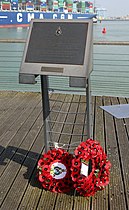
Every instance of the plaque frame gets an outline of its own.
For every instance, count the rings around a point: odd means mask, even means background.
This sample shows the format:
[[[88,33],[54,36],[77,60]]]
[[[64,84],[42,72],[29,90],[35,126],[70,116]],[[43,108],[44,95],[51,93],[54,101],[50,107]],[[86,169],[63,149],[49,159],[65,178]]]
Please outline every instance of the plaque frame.
[[[88,78],[92,70],[92,56],[93,36],[92,38],[93,30],[93,20],[91,19],[80,20],[76,19],[72,20],[57,19],[53,20],[47,19],[49,20],[43,19],[33,19],[35,20],[31,20],[30,26],[28,34],[27,39],[24,50],[23,57],[21,64],[20,71],[20,79],[21,83],[24,83],[24,79],[22,79],[22,75],[31,75],[29,76],[35,75],[35,77],[38,75],[51,75],[79,77]],[[60,23],[58,24],[67,23],[65,24],[70,23],[68,24],[70,27],[70,24],[76,23],[76,27],[80,25],[77,24],[86,24],[88,27],[86,37],[86,42],[84,53],[84,62],[80,65],[70,64],[48,63],[30,62],[29,64],[28,60],[26,63],[26,56],[27,54],[31,36],[34,24],[38,23],[36,24],[41,23],[41,24],[48,23]],[[31,81],[27,82],[30,83],[30,82]],[[57,67],[57,72],[56,70]]]

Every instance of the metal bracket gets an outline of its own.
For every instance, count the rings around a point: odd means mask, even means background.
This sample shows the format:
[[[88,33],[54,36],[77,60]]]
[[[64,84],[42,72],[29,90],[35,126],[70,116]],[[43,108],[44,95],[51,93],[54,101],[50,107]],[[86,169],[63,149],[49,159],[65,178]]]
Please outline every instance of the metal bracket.
[[[36,79],[35,78],[39,75],[28,74],[20,73],[19,76],[19,83],[24,84],[34,84],[38,82],[34,80]]]

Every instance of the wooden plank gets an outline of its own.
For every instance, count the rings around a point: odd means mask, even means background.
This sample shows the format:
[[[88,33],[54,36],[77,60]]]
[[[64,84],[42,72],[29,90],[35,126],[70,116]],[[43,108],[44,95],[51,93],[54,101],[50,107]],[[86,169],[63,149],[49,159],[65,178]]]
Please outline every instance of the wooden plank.
[[[129,142],[128,138],[127,127],[129,127],[128,122],[129,124],[129,119],[117,119],[115,118],[116,129],[117,135],[117,140],[119,155],[120,157],[121,171],[123,182],[124,188],[122,192],[121,190],[121,194],[125,194],[126,206],[127,210],[129,207],[129,195],[128,191],[129,187],[129,150],[126,148],[129,148]],[[127,102],[124,98],[120,98],[119,101],[120,104],[126,104]],[[115,98],[111,98],[112,104],[118,104],[118,100]]]
[[[104,105],[102,104],[103,102],[102,103],[103,98],[101,97],[96,97],[96,99],[94,103],[95,105],[95,117],[94,124],[95,122],[94,127],[94,139],[100,142],[100,143],[104,150],[106,149],[105,146],[106,146],[105,143],[104,126],[104,121],[103,114],[104,114],[102,109],[100,109],[100,106]],[[107,210],[109,209],[108,202],[108,187],[106,187],[103,191],[97,192],[93,198],[92,203],[93,209],[96,210],[100,209]]]
[[[114,125],[114,121],[112,116],[105,112],[105,131],[106,143],[107,153],[112,165],[111,172],[109,190],[109,208],[112,209],[126,210],[126,205],[125,198],[123,193],[124,187],[123,189],[123,184],[121,174],[121,166],[119,160],[119,153],[117,145],[117,138]],[[104,105],[111,105],[110,98],[106,97],[104,99]]]
[[[65,208],[67,210],[72,210],[73,208],[72,209],[73,203],[73,195],[71,194],[65,194],[62,193],[58,194],[54,209],[57,210],[64,209]]]
[[[11,164],[11,168],[7,167],[11,170],[16,170],[15,175],[11,174],[11,176],[13,179],[12,185],[8,192],[8,193],[5,198],[1,208],[2,210],[9,209],[17,209],[20,201],[28,184],[28,182],[30,178],[31,177],[35,167],[36,167],[36,163],[40,153],[42,150],[42,148],[43,130],[40,130],[40,133],[36,133],[38,134],[34,137],[37,139],[35,139],[32,137],[35,141],[32,147],[28,153],[26,159],[25,157],[22,153],[21,157],[23,160],[21,161],[24,161],[22,167],[21,167],[19,163],[15,162],[12,162]]]
[[[29,149],[33,146],[35,139],[37,136],[37,135],[41,129],[42,124],[41,123],[41,117],[39,117],[34,125],[32,124],[33,125],[31,130],[28,130],[28,134],[26,134],[26,137],[19,147],[19,148],[15,146],[11,145],[7,147],[8,154],[6,151],[3,155],[5,156],[1,159],[5,158],[7,163],[7,159],[9,163],[7,165],[3,165],[1,173],[2,173],[1,179],[0,182],[0,189],[2,189],[2,190],[0,202],[1,204],[5,197],[9,191],[11,186],[15,179],[24,161],[25,157],[27,154]],[[21,139],[23,138],[21,133]],[[12,159],[12,160],[9,159],[13,158]],[[4,161],[3,163],[5,163]],[[20,141],[20,138],[19,139]],[[26,170],[26,167],[25,168]]]
[[[54,207],[56,200],[57,194],[55,193],[51,193],[53,192],[43,190],[43,191],[40,198],[39,202],[37,206],[37,210],[47,210],[45,209],[50,210],[54,209]]]
[[[16,116],[18,115],[14,114],[15,116],[13,119],[11,118],[8,119],[8,122],[11,122],[12,119],[13,123],[10,125],[9,123],[5,124],[4,129],[5,127],[5,131],[1,137],[0,139],[1,145],[1,146],[5,147],[9,144],[13,144],[13,146],[18,146],[16,145],[20,144],[20,141],[18,141],[20,132],[23,132],[20,130],[21,126],[24,132],[23,138],[26,133],[25,130],[25,128],[27,132],[27,124],[26,122],[27,118],[30,118],[30,115],[33,114],[35,107],[41,101],[41,97],[40,96],[36,94],[35,97],[34,99],[34,97],[30,100],[29,96],[28,99],[28,103],[27,101],[28,106],[27,107],[25,102],[25,105],[26,109],[24,109],[24,110],[19,117],[18,119]],[[0,152],[2,153],[3,152],[3,148]],[[16,110],[16,114],[17,112],[19,110]],[[0,127],[2,127],[1,129],[4,127],[2,126]],[[8,130],[6,130],[7,129],[8,127]],[[14,136],[17,135],[16,137]],[[12,141],[13,138],[13,143]],[[29,127],[29,124],[28,125]]]
[[[78,195],[74,196],[75,201],[74,199],[74,210],[84,210],[82,209],[86,210],[90,210],[90,205],[91,207],[90,203],[90,199],[85,198],[87,197],[83,197],[81,196]]]
[[[22,114],[25,112],[25,111],[29,113],[33,108],[33,105],[30,108],[29,106],[31,102],[32,104],[32,100],[34,104],[35,99],[36,101],[37,99],[35,98],[35,94],[36,94],[38,99],[39,96],[36,92],[34,95],[34,93],[31,94],[29,94],[28,97],[25,98],[24,103],[23,103],[19,106],[17,108],[14,113],[13,111],[12,113],[12,110],[10,110],[11,115],[4,121],[0,127],[0,142],[2,138],[4,134],[4,133],[8,132],[8,131],[10,128],[10,126],[12,130],[13,126],[15,129],[15,124],[19,125],[20,121],[20,118],[22,118],[22,115],[25,116],[25,115]],[[26,110],[26,107],[28,107],[28,110]],[[17,120],[17,124],[16,122]]]
[[[33,126],[35,122],[41,113],[41,106],[37,106],[29,117],[20,129],[15,134],[15,131],[12,139],[9,143],[5,149],[3,145],[2,144],[4,150],[1,156],[0,162],[2,165],[0,169],[0,172],[1,176],[4,170],[5,170],[8,165],[10,161],[13,157],[17,151],[17,149],[23,146],[23,145],[26,146],[32,142],[24,142],[24,140],[28,134],[29,130],[33,129]],[[42,120],[42,114],[40,118],[40,123],[38,124],[41,124]]]
[[[0,125],[4,124],[5,121],[8,121],[9,117],[14,114],[15,110],[23,104],[25,99],[28,98],[28,95],[29,97],[30,93],[22,94],[24,93],[20,94],[22,93],[17,93],[10,101],[8,97],[8,102],[7,100],[5,105],[4,101],[2,101],[1,106],[1,110],[2,108],[3,112],[0,116]],[[23,97],[23,102],[22,100]]]
[[[3,111],[4,113],[4,109],[2,108],[5,108],[6,105],[7,107],[8,103],[9,103],[14,100],[13,99],[18,93],[19,92],[14,92],[4,91],[0,91],[0,107],[1,115]]]

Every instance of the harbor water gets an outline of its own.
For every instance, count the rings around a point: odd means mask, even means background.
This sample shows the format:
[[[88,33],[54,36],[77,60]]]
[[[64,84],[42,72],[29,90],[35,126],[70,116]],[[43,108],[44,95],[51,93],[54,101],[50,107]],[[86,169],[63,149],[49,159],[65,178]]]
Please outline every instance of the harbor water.
[[[124,21],[120,20],[122,21],[105,21],[99,22],[94,24],[94,41],[129,41],[129,35],[128,37],[129,31],[129,21]],[[13,28],[0,28],[0,39],[25,39],[27,35],[28,29],[29,28],[15,27]],[[106,34],[104,34],[103,35],[102,30],[105,26],[106,30]]]
[[[91,77],[92,95],[103,95],[120,96],[129,97],[129,46],[115,45],[94,45],[93,52],[93,71]],[[1,77],[0,82],[0,90],[20,90],[25,91],[27,90],[38,91],[40,90],[38,85],[34,86],[29,86],[27,85],[23,86],[18,84],[18,75],[19,69],[24,47],[24,43],[0,43],[0,55],[1,59],[0,64],[0,73]],[[93,38],[94,42],[104,41],[105,42],[110,41],[114,42],[119,41],[129,42],[129,21],[102,21],[94,24],[93,29]],[[28,31],[28,28],[16,27],[18,28],[0,28],[0,39],[26,39]],[[68,84],[68,80],[65,78],[59,78],[53,78],[55,79],[50,78],[51,84],[52,82],[53,89],[60,89],[60,84],[62,87],[62,83],[64,83],[64,89],[67,89]],[[5,71],[9,72],[8,75],[8,81],[4,82],[7,79],[5,75]],[[103,28],[106,28],[106,33],[102,33]],[[14,84],[14,78],[16,78],[17,84]],[[13,61],[11,56],[13,55]]]

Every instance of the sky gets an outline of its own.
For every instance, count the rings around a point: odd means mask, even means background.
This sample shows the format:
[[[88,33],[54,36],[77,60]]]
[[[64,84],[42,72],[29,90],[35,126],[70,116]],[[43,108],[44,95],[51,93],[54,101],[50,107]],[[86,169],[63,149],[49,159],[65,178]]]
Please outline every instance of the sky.
[[[113,16],[124,16],[129,15],[129,0],[93,0],[93,3],[95,3],[96,7],[105,8],[107,9],[106,14],[106,16],[110,17],[109,16],[115,17]]]

